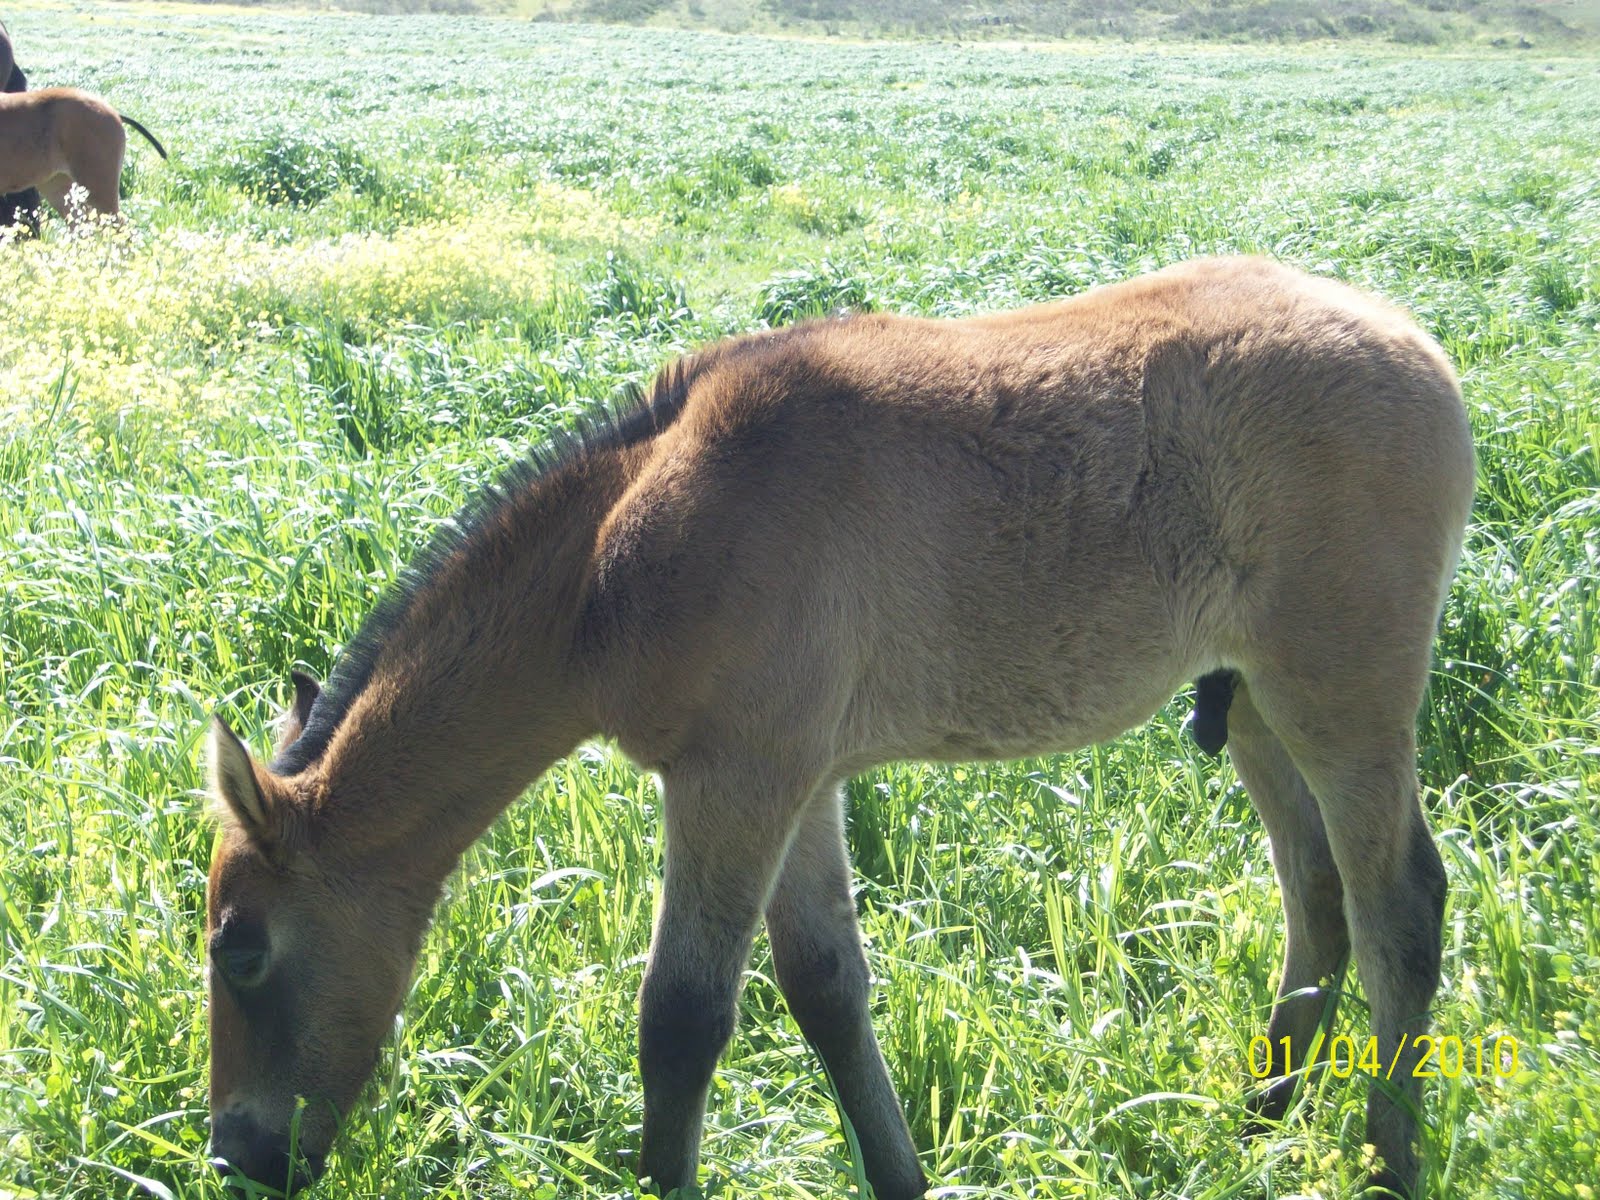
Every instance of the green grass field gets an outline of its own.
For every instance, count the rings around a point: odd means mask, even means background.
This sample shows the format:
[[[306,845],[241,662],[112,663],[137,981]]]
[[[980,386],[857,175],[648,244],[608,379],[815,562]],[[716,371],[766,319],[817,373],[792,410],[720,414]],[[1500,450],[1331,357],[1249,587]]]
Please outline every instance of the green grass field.
[[[364,613],[430,528],[525,447],[685,349],[721,335],[847,307],[956,315],[1064,295],[1202,252],[1257,251],[1356,282],[1409,307],[1459,364],[1478,442],[1480,495],[1420,724],[1425,801],[1451,876],[1438,1033],[1517,1040],[1517,1070],[1434,1080],[1427,1109],[1431,1196],[1590,1200],[1600,1186],[1600,596],[1600,60],[1197,48],[862,46],[469,18],[389,17],[26,0],[4,14],[33,83],[85,85],[152,127],[174,155],[166,165],[134,138],[124,179],[132,234],[76,238],[54,223],[42,242],[0,251],[0,1198],[234,1195],[205,1169],[206,1042],[201,933],[208,852],[199,751],[208,713],[221,711],[261,749],[296,665],[323,677]],[[892,767],[851,784],[851,825],[879,1030],[927,1169],[949,1197],[1342,1197],[1358,1191],[1364,1081],[1319,1073],[1280,1131],[1240,1146],[1249,1039],[1266,1027],[1282,926],[1263,833],[1229,767],[1204,758],[1181,733],[1182,696],[1147,725],[1097,750],[1006,765]],[[595,745],[562,764],[497,823],[451,883],[387,1062],[317,1195],[386,1197],[627,1195],[640,1118],[632,1016],[658,877],[656,792],[615,751]],[[708,1194],[820,1197],[858,1188],[824,1078],[784,1010],[760,943],[713,1097],[702,1177]],[[1364,1040],[1367,1017],[1353,977],[1337,1030]]]
[[[1600,9],[1590,0],[1263,0],[945,0],[321,0],[316,7],[382,13],[450,12],[523,17],[543,21],[587,21],[722,31],[900,39],[911,37],[990,41],[1074,37],[1294,44],[1337,41],[1412,46],[1473,46],[1482,51],[1558,53],[1593,48],[1600,35]],[[259,2],[293,7],[297,0],[255,0]]]

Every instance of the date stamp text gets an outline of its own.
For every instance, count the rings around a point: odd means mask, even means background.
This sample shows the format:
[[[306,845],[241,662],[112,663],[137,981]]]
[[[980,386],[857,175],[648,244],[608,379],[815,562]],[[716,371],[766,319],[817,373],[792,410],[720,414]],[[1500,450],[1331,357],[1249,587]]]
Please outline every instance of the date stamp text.
[[[1319,1034],[1312,1040],[1309,1055],[1286,1036],[1273,1041],[1262,1034],[1250,1039],[1247,1062],[1251,1076],[1259,1080],[1282,1072],[1287,1062],[1299,1066],[1324,1060],[1335,1077],[1348,1078],[1357,1073],[1390,1079],[1407,1070],[1412,1078],[1511,1077],[1519,1071],[1519,1049],[1517,1039],[1509,1034],[1465,1038],[1424,1034],[1403,1040],[1389,1056],[1380,1056],[1377,1038],[1370,1035],[1364,1042],[1345,1034],[1328,1039]],[[1408,1046],[1421,1055],[1407,1055]],[[1410,1065],[1402,1069],[1402,1060]]]

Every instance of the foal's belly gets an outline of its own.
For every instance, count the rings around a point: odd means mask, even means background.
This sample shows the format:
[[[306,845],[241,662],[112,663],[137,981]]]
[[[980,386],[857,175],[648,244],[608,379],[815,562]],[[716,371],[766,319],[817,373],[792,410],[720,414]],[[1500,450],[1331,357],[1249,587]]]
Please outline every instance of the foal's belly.
[[[1194,674],[1193,647],[1180,646],[1172,635],[1164,606],[1154,595],[1134,596],[1125,592],[1111,605],[1079,595],[1077,607],[1057,609],[1048,619],[1028,619],[1015,615],[1003,625],[1004,637],[982,628],[946,631],[952,649],[935,669],[906,670],[893,659],[879,659],[877,677],[862,689],[864,714],[889,715],[872,741],[875,757],[957,761],[1007,759],[1067,751],[1111,739],[1149,719]]]
[[[907,740],[912,743],[901,757],[938,761],[1002,760],[1065,752],[1109,740],[1147,721],[1188,679],[1181,670],[1170,669],[1159,675],[1136,680],[1101,680],[1095,695],[1083,689],[1065,689],[1054,704],[1014,701],[985,713],[971,713],[966,720],[955,714]]]

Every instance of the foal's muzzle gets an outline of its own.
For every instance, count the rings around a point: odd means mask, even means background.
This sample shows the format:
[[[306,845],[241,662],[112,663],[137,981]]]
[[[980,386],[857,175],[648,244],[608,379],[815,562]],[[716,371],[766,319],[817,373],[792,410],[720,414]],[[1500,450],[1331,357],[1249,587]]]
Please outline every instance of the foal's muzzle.
[[[214,1118],[211,1142],[212,1165],[223,1175],[240,1174],[262,1185],[292,1191],[307,1187],[322,1175],[326,1165],[326,1155],[300,1150],[291,1181],[288,1138],[285,1134],[267,1132],[248,1114],[232,1112]]]

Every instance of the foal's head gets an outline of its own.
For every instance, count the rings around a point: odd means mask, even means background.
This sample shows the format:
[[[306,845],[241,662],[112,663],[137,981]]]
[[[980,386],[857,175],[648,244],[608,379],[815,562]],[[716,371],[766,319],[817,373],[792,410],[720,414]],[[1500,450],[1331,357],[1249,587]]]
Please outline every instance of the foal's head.
[[[209,875],[207,937],[211,1046],[212,1154],[229,1168],[279,1188],[287,1183],[292,1138],[306,1161],[297,1178],[319,1174],[339,1126],[377,1062],[381,1044],[404,997],[434,893],[407,878],[402,866],[358,843],[328,815],[328,773],[316,767],[285,778],[258,764],[219,718],[211,730],[212,787],[221,824]],[[315,682],[298,675],[296,706],[285,720],[284,746],[297,737],[318,694]]]

